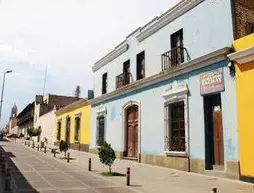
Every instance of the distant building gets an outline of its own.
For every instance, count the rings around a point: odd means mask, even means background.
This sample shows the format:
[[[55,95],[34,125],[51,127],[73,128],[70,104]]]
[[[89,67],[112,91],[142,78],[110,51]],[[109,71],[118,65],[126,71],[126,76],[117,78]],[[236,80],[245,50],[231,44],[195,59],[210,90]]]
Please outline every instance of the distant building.
[[[34,122],[34,102],[30,103],[17,115],[18,136],[19,135],[22,133],[26,138],[27,136],[27,128],[33,126]]]
[[[8,134],[18,134],[17,118],[18,113],[18,109],[16,105],[15,103],[11,110],[11,114],[9,118],[8,127]]]
[[[67,142],[69,144],[70,148],[82,151],[89,151],[90,135],[90,109],[91,111],[90,103],[85,99],[81,99],[77,101],[56,111],[55,137],[55,144],[59,144],[60,141],[63,140]]]
[[[49,94],[45,95],[36,95],[35,99],[34,108],[34,119],[33,126],[37,128],[41,128],[42,131],[40,136],[37,139],[37,141],[43,140],[43,138],[46,138],[49,144],[53,144],[54,140],[54,135],[55,117],[55,113],[57,110],[78,100],[76,97],[64,96]]]

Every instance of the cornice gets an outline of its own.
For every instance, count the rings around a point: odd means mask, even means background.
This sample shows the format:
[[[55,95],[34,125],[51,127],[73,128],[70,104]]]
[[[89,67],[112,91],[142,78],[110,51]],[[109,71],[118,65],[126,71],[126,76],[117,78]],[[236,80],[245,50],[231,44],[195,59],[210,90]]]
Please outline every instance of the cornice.
[[[153,34],[158,31],[162,28],[176,19],[188,11],[204,1],[205,0],[183,0],[175,6],[163,14],[154,21],[154,22],[150,27],[146,28],[146,26],[142,28],[141,29],[141,33],[136,36],[136,37],[140,43],[141,42]]]
[[[236,52],[228,55],[228,58],[233,61],[237,62],[239,64],[245,64],[249,62],[254,61],[254,47],[252,47],[239,51]]]
[[[83,106],[91,104],[89,103],[90,102],[85,99],[80,99],[80,100],[70,104],[56,111],[55,114],[58,116],[63,114],[64,113],[72,111]]]
[[[128,45],[125,40],[125,42],[123,42],[123,45],[121,45],[117,46],[114,50],[102,58],[102,59],[95,63],[93,67],[92,68],[93,72],[95,72],[113,60],[127,51],[129,46]]]
[[[198,58],[190,61],[188,61],[180,65],[173,69],[169,70],[163,71],[157,74],[141,80],[132,83],[114,91],[90,100],[90,104],[93,105],[104,102],[105,101],[134,91],[160,82],[192,71],[200,68],[205,67],[225,59],[227,54],[230,53],[231,48],[227,47],[221,49],[204,56]]]

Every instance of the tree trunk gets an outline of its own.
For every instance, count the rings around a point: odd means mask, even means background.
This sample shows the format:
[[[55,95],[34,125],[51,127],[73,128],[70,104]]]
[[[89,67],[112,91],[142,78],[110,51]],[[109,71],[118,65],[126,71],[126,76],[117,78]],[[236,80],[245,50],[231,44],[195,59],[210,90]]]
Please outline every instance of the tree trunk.
[[[110,175],[111,173],[111,166],[110,164],[109,169]]]

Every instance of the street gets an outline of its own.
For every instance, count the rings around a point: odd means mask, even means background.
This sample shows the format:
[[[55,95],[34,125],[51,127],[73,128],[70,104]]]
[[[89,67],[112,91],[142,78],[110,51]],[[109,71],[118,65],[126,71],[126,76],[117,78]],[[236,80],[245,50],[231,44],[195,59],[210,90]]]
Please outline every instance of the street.
[[[112,181],[105,177],[101,177],[97,175],[90,173],[83,168],[69,164],[62,160],[58,160],[47,156],[44,156],[42,152],[38,152],[19,143],[13,143],[5,141],[0,141],[0,146],[4,151],[5,156],[8,160],[8,167],[10,167],[12,171],[12,192],[38,192],[49,193],[53,192],[74,193],[112,193],[117,192],[121,193],[130,192],[136,192],[128,188],[118,184]]]

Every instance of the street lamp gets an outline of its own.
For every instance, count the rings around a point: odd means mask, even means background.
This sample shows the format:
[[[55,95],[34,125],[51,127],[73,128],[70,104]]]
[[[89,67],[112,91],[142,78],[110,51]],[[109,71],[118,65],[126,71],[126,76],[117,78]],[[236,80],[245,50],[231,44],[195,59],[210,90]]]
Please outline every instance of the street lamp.
[[[12,72],[12,70],[9,70],[5,72],[4,73],[2,87],[1,97],[0,106],[0,120],[1,122],[1,117],[2,107],[3,99],[4,89],[5,79],[5,75]]]

